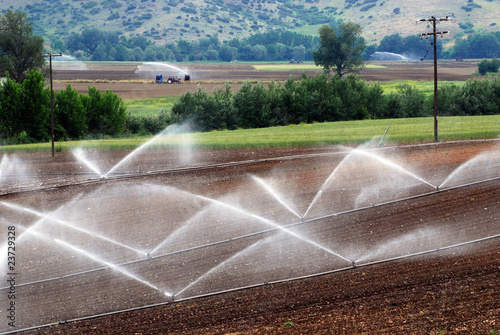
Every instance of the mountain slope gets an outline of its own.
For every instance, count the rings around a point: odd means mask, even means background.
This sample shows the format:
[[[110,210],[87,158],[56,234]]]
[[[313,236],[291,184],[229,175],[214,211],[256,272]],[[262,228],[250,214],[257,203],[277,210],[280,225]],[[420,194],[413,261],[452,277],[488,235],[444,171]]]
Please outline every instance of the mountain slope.
[[[241,39],[256,33],[263,33],[274,29],[281,30],[292,30],[302,33],[316,35],[319,27],[323,24],[330,23],[340,20],[350,20],[359,23],[364,29],[364,36],[369,44],[378,43],[384,36],[399,32],[403,36],[430,31],[426,23],[415,23],[420,18],[451,16],[454,21],[440,23],[439,29],[452,31],[451,38],[458,34],[480,31],[498,31],[500,22],[500,0],[450,0],[430,1],[424,4],[419,0],[304,0],[146,0],[0,0],[0,10],[23,10],[34,23],[36,33],[44,37],[48,42],[63,38],[74,32],[78,33],[87,28],[95,28],[108,31],[119,31],[128,36],[145,36],[160,45],[181,39],[190,40],[197,40],[217,34],[222,42],[234,38]]]

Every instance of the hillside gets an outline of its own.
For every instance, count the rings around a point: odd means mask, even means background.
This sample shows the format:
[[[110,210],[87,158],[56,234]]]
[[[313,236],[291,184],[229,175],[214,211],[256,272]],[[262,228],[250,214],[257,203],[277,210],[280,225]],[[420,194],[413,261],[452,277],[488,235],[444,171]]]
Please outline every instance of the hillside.
[[[484,30],[495,31],[499,29],[500,15],[500,0],[453,0],[431,1],[422,6],[421,0],[407,0],[403,2],[395,0],[247,0],[52,0],[0,0],[0,10],[23,10],[34,23],[36,33],[46,38],[47,43],[67,36],[73,32],[80,32],[87,28],[97,28],[102,30],[119,31],[128,36],[143,35],[159,44],[163,44],[181,39],[196,40],[217,34],[222,42],[236,37],[240,39],[256,33],[262,33],[272,30],[292,30],[300,33],[316,35],[319,27],[324,24],[347,19],[359,23],[364,29],[364,36],[369,44],[376,43],[386,35],[398,33],[404,36],[429,31],[425,23],[416,23],[417,19],[433,16],[441,17],[448,15],[455,20],[440,24],[441,29],[452,31],[451,38],[458,34]]]

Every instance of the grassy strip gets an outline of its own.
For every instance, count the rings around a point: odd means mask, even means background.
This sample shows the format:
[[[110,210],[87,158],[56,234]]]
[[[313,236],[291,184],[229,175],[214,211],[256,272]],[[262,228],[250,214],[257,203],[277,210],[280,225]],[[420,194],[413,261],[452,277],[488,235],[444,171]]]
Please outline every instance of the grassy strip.
[[[383,143],[404,143],[427,142],[433,142],[433,117],[426,118],[398,119],[370,120],[305,124],[257,129],[241,129],[230,131],[214,131],[210,132],[168,136],[161,146],[176,147],[185,146],[187,141],[196,148],[213,148],[224,149],[235,148],[316,146],[337,144],[350,145],[362,144],[371,141],[378,142],[389,124],[391,125]],[[439,141],[498,138],[500,134],[500,115],[486,116],[445,117],[439,118]],[[93,148],[103,150],[130,150],[139,146],[151,137],[136,136],[127,138],[105,139],[86,141],[77,141],[59,142],[55,144],[56,151],[67,151],[77,147]],[[50,152],[50,143],[39,143],[39,144],[4,146],[0,147],[0,152],[28,152],[43,151]]]
[[[382,88],[385,94],[397,93],[397,87],[401,85],[407,84],[423,92],[427,95],[434,94],[434,81],[414,81],[406,80],[404,81],[396,81],[378,82]],[[467,82],[463,81],[441,81],[437,83],[439,87],[450,85],[462,86]]]
[[[277,63],[273,64],[264,64],[260,65],[258,64],[252,66],[259,71],[281,71],[304,70],[321,70],[322,68],[310,62],[305,63],[301,63],[295,64],[286,63],[280,64]],[[385,66],[370,64],[366,65],[366,69],[382,69],[386,68]]]
[[[149,116],[158,115],[160,110],[170,111],[174,104],[179,98],[179,96],[165,96],[163,97],[142,98],[134,99],[125,99],[124,101],[128,111],[131,115],[140,116]],[[379,82],[384,91],[384,94],[396,93],[398,85],[408,84],[420,90],[429,95],[433,94],[433,81],[390,81],[388,82]],[[444,81],[439,83],[440,86],[453,84],[460,86],[466,82],[458,81]],[[289,64],[292,65],[303,65],[301,64]],[[274,64],[269,66],[275,66]]]
[[[160,110],[170,111],[175,103],[179,98],[179,96],[163,96],[165,97],[151,98],[129,99],[124,100],[125,105],[127,106],[127,110],[131,115],[140,116],[145,116],[158,115]]]

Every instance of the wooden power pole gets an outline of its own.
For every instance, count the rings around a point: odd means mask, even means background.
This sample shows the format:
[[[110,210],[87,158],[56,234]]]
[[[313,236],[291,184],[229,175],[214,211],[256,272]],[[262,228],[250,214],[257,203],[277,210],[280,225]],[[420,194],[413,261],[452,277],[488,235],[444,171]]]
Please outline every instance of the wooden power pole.
[[[48,57],[49,59],[49,63],[50,71],[49,75],[50,79],[50,84],[51,94],[50,98],[51,106],[51,132],[52,152],[52,156],[56,155],[55,154],[54,149],[54,118],[53,97],[53,90],[52,69],[52,59],[53,57],[62,56],[62,54],[56,54],[56,55],[48,53],[49,54],[41,55],[41,57]]]
[[[441,35],[441,38],[445,34],[449,33],[448,31],[436,32],[436,23],[442,21],[449,21],[448,15],[444,18],[436,18],[433,16],[429,19],[420,19],[419,22],[429,22],[432,24],[433,30],[431,33],[425,33],[421,34],[421,38],[422,37],[434,36],[433,48],[434,54],[434,142],[438,142],[438,117],[437,119],[438,112],[437,101],[438,103],[437,96],[437,47],[436,48],[437,40],[437,35]]]

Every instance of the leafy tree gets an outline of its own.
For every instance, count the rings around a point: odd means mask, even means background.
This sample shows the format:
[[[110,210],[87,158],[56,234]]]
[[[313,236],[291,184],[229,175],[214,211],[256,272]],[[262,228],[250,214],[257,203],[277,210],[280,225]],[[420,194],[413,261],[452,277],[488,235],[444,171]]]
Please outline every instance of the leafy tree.
[[[72,89],[71,85],[68,84],[66,90],[62,90],[56,93],[54,97],[54,107],[55,129],[55,137],[58,139],[65,139],[69,138],[76,139],[83,137],[86,133],[87,127],[85,116],[85,111],[84,106],[76,89]]]
[[[296,60],[300,60],[304,59],[305,55],[305,51],[306,51],[305,47],[302,45],[301,45],[293,48],[293,53],[295,61]]]
[[[66,46],[62,40],[58,39],[54,41],[52,45],[52,49],[56,50],[60,52],[65,52],[66,50]]]
[[[471,34],[465,39],[458,37],[456,38],[455,43],[453,50],[454,57],[461,58],[490,58],[497,57],[500,53],[500,32],[493,32],[489,33],[485,33]]]
[[[92,133],[108,135],[114,135],[121,134],[125,128],[126,118],[127,120],[126,107],[121,98],[109,90],[102,94],[101,91],[94,87],[89,87],[88,96],[82,95],[81,97],[85,110],[85,115],[87,122],[88,131]]]
[[[224,89],[220,88],[216,89],[213,94],[209,94],[200,88],[195,93],[187,92],[182,94],[178,102],[172,108],[173,119],[178,122],[189,120],[195,125],[198,130],[205,131],[216,129],[235,129],[237,125],[236,115],[232,101],[232,93],[230,89],[230,85],[226,84]]]
[[[405,52],[405,42],[402,36],[396,33],[391,35],[386,35],[380,42],[377,48],[377,51],[384,52],[389,52],[401,54]]]
[[[237,48],[225,45],[221,47],[219,52],[219,56],[221,59],[222,60],[228,62],[232,61],[236,58],[238,50]]]
[[[267,50],[266,49],[263,45],[258,44],[251,47],[251,54],[254,60],[261,60],[265,58]]]
[[[25,131],[29,137],[38,140],[47,140],[50,136],[49,126],[50,114],[50,90],[45,87],[45,77],[40,71],[28,70],[27,77],[22,84],[23,95],[22,104],[22,114],[20,117],[20,123],[23,131]]]
[[[234,105],[238,112],[239,117],[241,121],[240,125],[246,128],[255,128],[262,126],[263,100],[264,89],[262,83],[257,84],[254,88],[250,82],[245,82],[240,89],[234,96]]]
[[[401,97],[401,117],[419,117],[428,116],[430,113],[430,109],[426,109],[425,101],[426,99],[425,93],[411,85],[407,84],[401,84],[403,85],[398,85],[397,90]]]
[[[98,45],[94,51],[91,58],[94,61],[106,61],[109,59],[108,56],[108,51],[106,47],[103,43],[102,43]]]
[[[497,78],[493,80],[481,80],[467,81],[461,88],[459,92],[455,95],[454,104],[454,115],[492,115],[500,113],[500,79]]]
[[[30,69],[43,69],[46,62],[45,58],[39,57],[43,50],[43,37],[33,35],[33,28],[31,23],[23,12],[15,12],[9,10],[0,16],[0,74],[8,72],[13,80],[20,83],[27,77],[27,71]]]
[[[334,69],[337,75],[341,78],[345,73],[358,72],[363,66],[362,54],[366,46],[365,42],[361,35],[362,29],[360,25],[352,22],[344,22],[336,29],[328,25],[323,25],[319,30],[321,44],[317,51],[312,53],[315,64],[323,67],[327,73],[330,69]]]
[[[128,48],[121,44],[118,44],[115,48],[115,52],[114,59],[117,61],[126,61],[130,60],[130,52],[131,52]]]
[[[7,75],[7,77],[0,89],[0,136],[4,138],[9,138],[18,135],[23,130],[21,125],[20,118],[22,114],[22,98],[23,94],[21,84],[18,84]]]
[[[490,61],[485,59],[478,63],[478,72],[482,75],[486,75],[488,72],[497,73],[499,72],[500,64],[500,60],[494,59]]]

